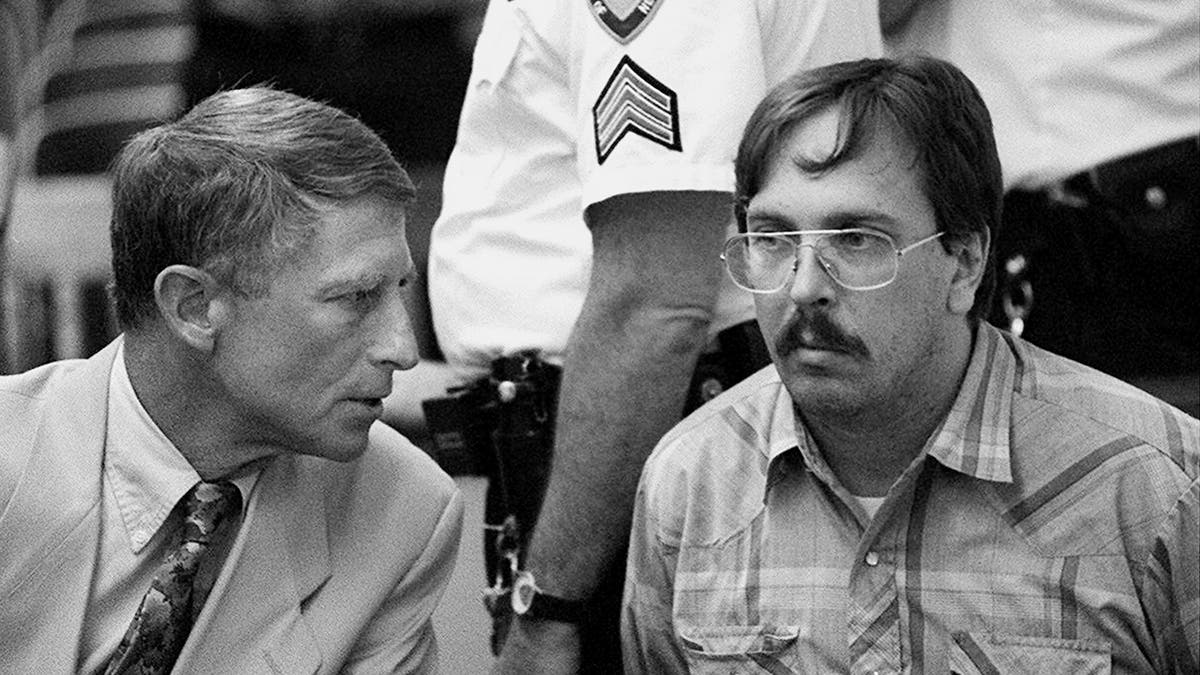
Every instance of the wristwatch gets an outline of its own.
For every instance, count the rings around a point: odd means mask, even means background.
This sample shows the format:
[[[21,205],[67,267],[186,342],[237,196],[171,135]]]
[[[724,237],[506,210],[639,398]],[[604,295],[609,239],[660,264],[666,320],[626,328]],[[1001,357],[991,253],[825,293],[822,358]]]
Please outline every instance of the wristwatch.
[[[543,592],[536,584],[533,574],[528,571],[518,571],[513,582],[511,600],[512,609],[517,616],[535,619],[542,619],[576,624],[581,623],[587,614],[587,602],[583,600],[569,600],[549,595]]]

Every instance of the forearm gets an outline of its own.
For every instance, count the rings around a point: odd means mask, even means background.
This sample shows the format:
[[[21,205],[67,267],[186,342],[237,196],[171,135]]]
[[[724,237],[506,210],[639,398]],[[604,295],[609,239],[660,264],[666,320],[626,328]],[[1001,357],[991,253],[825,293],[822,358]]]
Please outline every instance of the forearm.
[[[588,597],[610,565],[624,563],[620,558],[629,530],[633,498],[643,462],[659,439],[680,419],[691,371],[704,342],[709,317],[678,314],[669,318],[649,310],[624,324],[581,318],[569,351],[573,366],[564,371],[553,472],[527,563],[536,572],[543,587],[565,597]]]
[[[706,342],[722,270],[718,256],[729,215],[727,193],[656,193],[618,197],[589,209],[594,245],[593,271],[588,295],[569,342],[560,396],[552,475],[526,563],[549,593],[576,598],[589,597],[607,570],[617,564],[628,535],[634,493],[644,460],[664,433],[679,421],[695,362]]]

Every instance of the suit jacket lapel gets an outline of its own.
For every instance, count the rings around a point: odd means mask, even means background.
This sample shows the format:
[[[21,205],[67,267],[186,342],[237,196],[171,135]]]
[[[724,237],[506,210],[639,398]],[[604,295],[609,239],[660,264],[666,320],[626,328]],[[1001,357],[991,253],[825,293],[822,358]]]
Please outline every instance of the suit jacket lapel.
[[[30,446],[30,457],[0,524],[0,550],[0,606],[4,607],[0,621],[0,639],[15,630],[14,635],[33,636],[47,648],[26,655],[36,659],[28,672],[69,672],[75,669],[75,652],[61,646],[78,643],[98,553],[103,455],[106,428],[109,373],[118,347],[116,340],[98,354],[62,374],[41,393],[45,398],[44,417]],[[26,671],[22,663],[7,663],[17,671]]]
[[[314,672],[322,659],[300,612],[301,603],[320,587],[330,575],[323,495],[299,481],[299,462],[289,455],[276,458],[266,469],[256,485],[243,524],[207,601],[176,664],[178,672],[270,672],[272,668],[282,672]]]
[[[31,455],[4,514],[0,514],[0,542],[22,542],[19,546],[0,546],[0,640],[10,636],[34,636],[46,649],[21,649],[15,662],[4,665],[23,672],[73,672],[76,654],[60,645],[78,643],[98,553],[103,455],[107,417],[109,373],[118,348],[116,341],[46,387],[45,420],[32,444]],[[284,455],[270,464],[258,481],[239,535],[176,665],[176,672],[314,672],[322,660],[300,611],[301,603],[320,587],[330,574],[323,493],[300,480],[301,461]],[[235,662],[247,668],[227,668]]]

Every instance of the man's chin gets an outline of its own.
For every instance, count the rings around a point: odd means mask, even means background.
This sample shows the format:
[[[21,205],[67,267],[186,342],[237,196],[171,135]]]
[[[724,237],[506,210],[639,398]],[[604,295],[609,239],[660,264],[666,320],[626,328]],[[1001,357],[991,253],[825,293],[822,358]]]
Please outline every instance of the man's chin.
[[[801,409],[810,412],[844,412],[857,406],[861,398],[861,394],[845,370],[811,366],[800,368],[789,367],[786,371],[781,371],[782,379],[795,404]]]
[[[367,450],[369,443],[367,434],[356,437],[352,442],[341,444],[330,453],[329,458],[339,462],[349,462],[359,459]]]
[[[358,429],[350,430],[342,429],[337,433],[322,437],[309,439],[298,452],[298,454],[322,458],[343,463],[356,460],[364,454],[369,444],[368,433],[366,429]]]

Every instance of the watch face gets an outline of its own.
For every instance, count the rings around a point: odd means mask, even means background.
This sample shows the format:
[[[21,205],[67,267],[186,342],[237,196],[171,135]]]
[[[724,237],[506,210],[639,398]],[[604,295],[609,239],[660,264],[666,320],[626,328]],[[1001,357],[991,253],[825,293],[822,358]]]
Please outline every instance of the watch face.
[[[527,574],[521,573],[516,578],[513,585],[512,604],[513,610],[518,614],[523,615],[528,612],[536,592],[536,587],[532,580]]]

